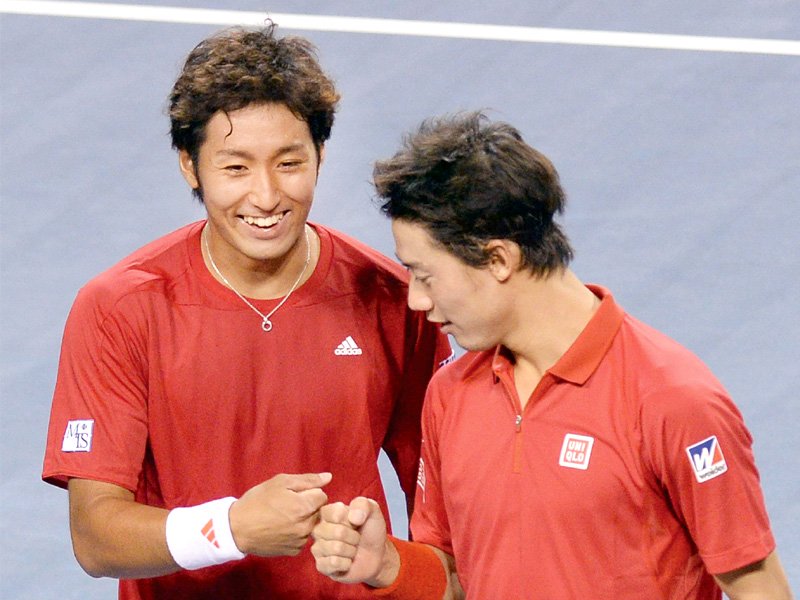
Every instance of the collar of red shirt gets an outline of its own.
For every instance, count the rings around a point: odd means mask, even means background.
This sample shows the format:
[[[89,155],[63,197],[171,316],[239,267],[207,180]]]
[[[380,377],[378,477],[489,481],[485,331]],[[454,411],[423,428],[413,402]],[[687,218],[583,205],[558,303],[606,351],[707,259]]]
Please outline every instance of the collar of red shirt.
[[[625,313],[607,289],[601,286],[590,284],[586,286],[601,300],[601,304],[586,327],[567,351],[547,372],[561,379],[582,386],[596,370],[612,343],[622,323]],[[492,363],[494,372],[511,367],[507,350],[499,345],[495,350]]]

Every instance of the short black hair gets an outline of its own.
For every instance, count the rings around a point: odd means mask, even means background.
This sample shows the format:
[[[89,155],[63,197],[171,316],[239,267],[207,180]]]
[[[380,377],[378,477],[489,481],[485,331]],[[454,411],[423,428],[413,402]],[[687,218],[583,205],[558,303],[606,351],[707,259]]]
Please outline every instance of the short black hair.
[[[277,37],[275,33],[276,25],[272,22],[266,27],[254,30],[241,27],[224,29],[199,43],[188,56],[169,96],[169,111],[172,145],[175,149],[187,151],[196,163],[200,147],[204,141],[205,126],[217,111],[231,112],[253,104],[279,103],[284,105],[309,126],[312,138],[318,153],[324,143],[330,136],[336,109],[340,97],[331,78],[324,73],[318,61],[315,47],[305,38],[295,36]]]
[[[375,162],[373,177],[381,211],[391,218],[422,224],[435,241],[467,264],[476,267],[484,266],[489,258],[484,248],[491,239],[507,239],[519,244],[523,255],[523,267],[542,275],[567,266],[573,257],[573,251],[567,238],[553,217],[564,210],[566,200],[556,169],[548,158],[525,142],[517,129],[505,122],[491,122],[483,112],[476,111],[426,120],[417,131],[405,137],[401,149],[391,158]]]

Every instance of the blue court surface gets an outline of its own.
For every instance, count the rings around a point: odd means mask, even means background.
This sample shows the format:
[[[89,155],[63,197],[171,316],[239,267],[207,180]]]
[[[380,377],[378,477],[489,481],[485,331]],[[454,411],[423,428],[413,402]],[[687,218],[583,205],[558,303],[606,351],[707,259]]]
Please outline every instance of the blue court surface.
[[[283,31],[307,36],[318,46],[322,63],[338,82],[343,99],[317,192],[312,218],[348,232],[391,256],[394,252],[388,224],[371,203],[371,162],[394,152],[403,133],[430,116],[478,107],[519,127],[528,141],[554,160],[570,199],[564,223],[576,250],[575,271],[583,280],[606,285],[629,312],[681,341],[709,364],[737,402],[754,437],[754,447],[779,552],[797,595],[800,585],[800,261],[800,3],[778,0],[597,2],[584,1],[418,2],[213,0],[137,3],[130,5],[0,0],[0,225],[2,233],[2,378],[0,598],[84,600],[115,597],[115,582],[85,576],[73,558],[69,538],[66,494],[39,481],[62,328],[75,294],[84,282],[144,243],[204,214],[185,186],[167,136],[166,97],[186,53],[205,36],[224,25],[273,15]],[[405,527],[396,486],[387,471],[399,531]]]

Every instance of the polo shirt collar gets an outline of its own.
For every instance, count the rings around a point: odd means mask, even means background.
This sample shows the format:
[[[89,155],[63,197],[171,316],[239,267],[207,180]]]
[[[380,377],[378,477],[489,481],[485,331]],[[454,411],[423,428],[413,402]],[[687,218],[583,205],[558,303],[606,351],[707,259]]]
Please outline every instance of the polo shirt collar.
[[[585,328],[563,356],[547,371],[555,376],[578,385],[583,385],[595,371],[610,347],[621,325],[625,315],[624,310],[615,302],[611,293],[605,287],[590,284],[586,286],[601,300],[601,304]],[[510,368],[509,354],[506,348],[498,346],[495,350],[492,362],[495,377],[503,370]]]

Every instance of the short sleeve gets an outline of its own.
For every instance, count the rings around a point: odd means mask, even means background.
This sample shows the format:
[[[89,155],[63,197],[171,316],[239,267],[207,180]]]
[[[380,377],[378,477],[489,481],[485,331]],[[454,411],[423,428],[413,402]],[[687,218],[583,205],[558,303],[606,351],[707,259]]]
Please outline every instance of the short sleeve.
[[[78,295],[68,317],[63,337],[56,384],[52,404],[42,478],[48,482],[64,488],[71,477],[104,481],[135,491],[141,473],[147,437],[147,408],[146,359],[141,326],[137,326],[135,300],[128,297],[118,299],[96,282],[91,282]]]
[[[411,522],[412,540],[429,544],[438,548],[451,555],[454,554],[450,529],[442,487],[441,464],[439,449],[439,439],[440,426],[444,417],[444,408],[439,387],[434,379],[427,393],[422,416],[422,445],[417,480],[417,487],[415,507]]]
[[[427,386],[434,372],[451,358],[453,353],[447,337],[440,330],[438,326],[427,322],[422,313],[407,311],[408,321],[406,336],[413,341],[407,348],[399,394],[395,404],[383,446],[395,469],[401,487],[405,495],[409,514],[411,514],[414,502],[414,493],[420,454],[421,432],[421,414]]]
[[[662,387],[657,393],[649,395],[642,408],[642,420],[646,459],[666,492],[678,519],[686,526],[709,572],[717,574],[731,571],[765,558],[774,549],[775,543],[770,528],[752,447],[753,440],[740,413],[720,384],[709,375],[706,381],[692,381],[678,386]]]

